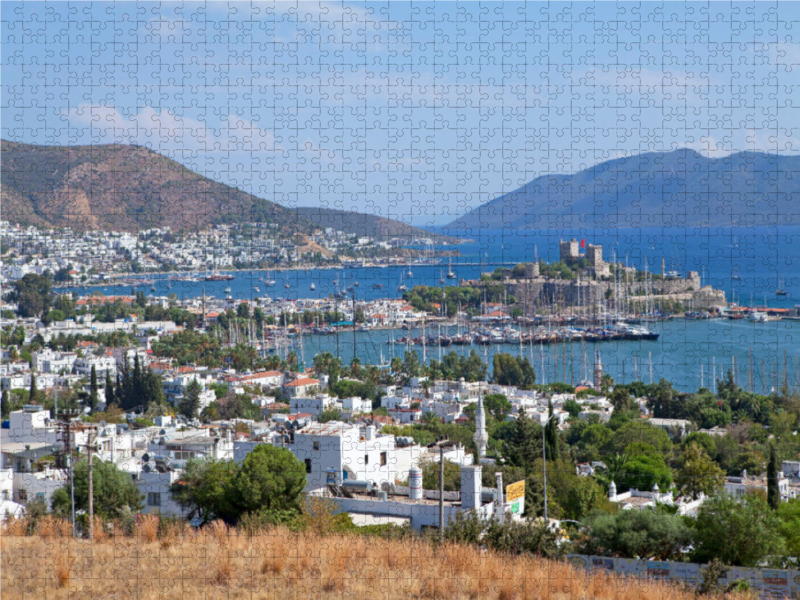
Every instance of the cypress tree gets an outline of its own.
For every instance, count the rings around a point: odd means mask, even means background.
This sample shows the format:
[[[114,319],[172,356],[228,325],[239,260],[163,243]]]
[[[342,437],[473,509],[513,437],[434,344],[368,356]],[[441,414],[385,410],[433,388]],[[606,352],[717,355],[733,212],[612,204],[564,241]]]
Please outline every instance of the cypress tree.
[[[107,370],[105,384],[105,390],[106,410],[113,404],[115,399],[114,388],[110,374]]]
[[[10,415],[10,410],[11,410],[8,390],[4,390],[2,393],[2,399],[0,402],[0,416],[4,419],[8,419]]]
[[[769,453],[769,457],[767,467],[767,498],[769,506],[774,510],[778,510],[780,503],[780,494],[778,476],[778,461],[775,449],[774,444],[770,444]]]
[[[29,403],[34,403],[38,395],[37,385],[36,381],[36,377],[33,372],[31,375],[31,382],[29,396]]]

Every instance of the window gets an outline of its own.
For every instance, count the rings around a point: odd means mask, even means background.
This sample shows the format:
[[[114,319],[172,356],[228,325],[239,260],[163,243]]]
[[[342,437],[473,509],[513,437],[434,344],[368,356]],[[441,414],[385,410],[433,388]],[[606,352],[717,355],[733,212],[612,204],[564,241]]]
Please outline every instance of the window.
[[[320,442],[318,441],[314,441],[313,444],[313,450],[315,451],[319,451],[320,449]]]
[[[387,454],[385,451],[380,453],[380,466],[386,466],[387,464]]]
[[[312,463],[311,459],[305,459],[305,463],[306,473],[311,473],[312,471]]]
[[[161,492],[149,492],[147,495],[147,506],[161,506]]]
[[[40,492],[41,493],[36,493],[36,500],[39,501],[44,502],[45,500],[45,494]]]
[[[365,465],[369,463],[369,455],[365,453],[364,462]]]

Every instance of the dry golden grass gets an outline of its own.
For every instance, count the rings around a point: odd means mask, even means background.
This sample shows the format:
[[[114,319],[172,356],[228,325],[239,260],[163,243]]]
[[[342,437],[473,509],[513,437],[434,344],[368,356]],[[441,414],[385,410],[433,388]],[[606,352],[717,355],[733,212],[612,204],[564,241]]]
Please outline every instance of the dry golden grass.
[[[449,600],[563,600],[574,599],[633,600],[695,600],[695,595],[668,583],[621,578],[603,573],[591,575],[564,562],[555,562],[531,556],[509,556],[464,546],[446,545],[437,547],[424,539],[387,540],[353,535],[320,536],[277,528],[251,536],[218,522],[197,531],[178,525],[159,531],[154,520],[142,519],[134,536],[99,534],[94,541],[70,538],[69,527],[53,520],[40,523],[37,535],[27,536],[17,523],[7,525],[0,540],[3,600],[41,597],[55,600],[72,598],[78,593],[91,598],[132,597],[143,600],[183,597],[274,600],[315,598],[329,600],[345,597],[373,597],[389,600],[426,599]]]

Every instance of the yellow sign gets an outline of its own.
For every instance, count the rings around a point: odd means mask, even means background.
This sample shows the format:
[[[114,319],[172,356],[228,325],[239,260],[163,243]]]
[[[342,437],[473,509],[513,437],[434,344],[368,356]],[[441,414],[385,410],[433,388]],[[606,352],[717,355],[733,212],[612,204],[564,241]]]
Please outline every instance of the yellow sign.
[[[510,484],[506,487],[506,502],[513,502],[521,498],[524,498],[525,492],[525,479],[517,482]]]

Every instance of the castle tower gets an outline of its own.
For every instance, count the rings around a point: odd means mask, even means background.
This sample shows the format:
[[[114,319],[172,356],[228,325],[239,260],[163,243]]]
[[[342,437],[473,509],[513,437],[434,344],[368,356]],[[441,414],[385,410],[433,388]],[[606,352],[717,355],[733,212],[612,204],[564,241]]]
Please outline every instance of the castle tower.
[[[488,436],[486,430],[486,422],[485,411],[483,401],[483,393],[479,397],[476,413],[476,430],[473,438],[477,447],[479,459],[484,458],[488,442]]]
[[[579,243],[574,237],[568,241],[559,240],[559,257],[561,261],[568,264],[580,257],[579,247]]]

